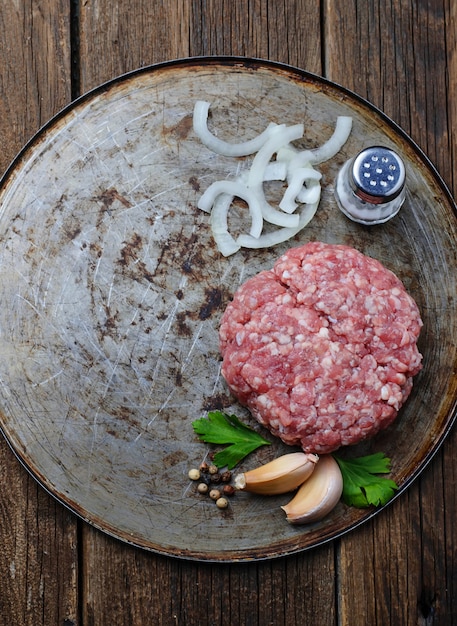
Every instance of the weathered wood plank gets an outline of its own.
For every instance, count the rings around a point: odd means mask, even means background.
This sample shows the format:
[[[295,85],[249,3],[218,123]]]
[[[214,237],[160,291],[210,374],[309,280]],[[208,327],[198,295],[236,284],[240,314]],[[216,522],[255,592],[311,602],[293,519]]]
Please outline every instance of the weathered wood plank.
[[[455,178],[450,157],[455,151],[455,139],[448,113],[453,101],[448,82],[455,85],[457,70],[455,55],[447,73],[436,73],[447,53],[447,45],[455,51],[455,8],[449,6],[450,15],[446,15],[442,2],[413,3],[381,2],[362,3],[341,1],[325,3],[326,43],[326,73],[329,78],[350,88],[380,108],[410,134],[437,167],[447,184],[452,186]],[[454,571],[455,539],[444,549],[440,539],[450,532],[445,519],[446,502],[454,498],[455,488],[446,479],[444,467],[451,467],[454,474],[456,461],[445,447],[407,494],[371,523],[342,539],[339,559],[340,611],[342,624],[354,624],[354,615],[366,615],[366,623],[397,623],[412,624],[451,623],[456,617],[448,581],[455,579]],[[344,37],[331,35],[338,32],[344,33]]]
[[[181,626],[231,626],[235,624],[292,624],[313,623],[314,616],[319,615],[319,623],[324,626],[333,624],[335,620],[334,602],[336,587],[333,566],[333,550],[331,546],[325,546],[299,556],[257,563],[233,564],[196,563],[167,558],[143,552],[122,544],[89,527],[84,527],[83,576],[83,623],[88,626],[107,623],[115,619],[117,624],[128,626],[150,622],[162,626],[176,625]],[[105,593],[107,589],[116,589],[115,595]]]
[[[421,591],[421,551],[418,545],[418,517],[415,511],[416,501],[409,491],[370,524],[365,525],[356,533],[350,535],[341,542],[341,550],[339,559],[340,611],[342,624],[353,624],[353,615],[366,616],[367,623],[390,623],[415,624],[418,614],[418,601]]]
[[[279,2],[272,0],[249,0],[244,2],[229,0],[199,0],[192,3],[190,39],[190,56],[211,55],[230,55],[263,58],[291,64],[316,73],[321,73],[321,34],[319,5],[305,0],[283,0]]]
[[[310,9],[307,0],[297,0],[281,2],[254,0],[248,2],[211,0],[202,0],[190,3],[177,1],[162,3],[136,0],[134,4],[120,3],[114,6],[105,0],[81,3],[81,88],[83,92],[115,76],[148,64],[189,56],[214,55],[230,55],[266,58],[296,65],[317,73],[321,71],[320,13],[317,4]],[[101,54],[94,53],[97,48]],[[300,19],[305,14],[307,19]]]
[[[455,165],[457,157],[457,141],[455,129],[457,128],[457,100],[454,96],[457,91],[457,4],[452,0],[448,0],[445,4],[445,29],[443,33],[446,43],[445,57],[446,61],[442,70],[442,73],[447,84],[446,101],[446,109],[448,113],[448,120],[446,132],[447,135],[443,141],[443,157],[447,162],[445,171],[450,173],[444,175],[453,193],[454,199],[457,195],[457,174]],[[443,64],[436,59],[437,67],[442,67]]]
[[[0,563],[1,592],[0,597],[0,624],[46,625],[77,622],[77,526],[75,518],[39,487],[18,462],[3,439],[0,442],[0,473],[2,484],[0,500],[0,542],[3,548]],[[0,66],[0,135],[2,139],[2,150],[0,156],[0,170],[4,170],[26,141],[53,115],[70,100],[70,42],[69,35],[70,19],[68,3],[63,0],[42,0],[38,2],[22,1],[3,3],[0,12]]]
[[[114,540],[83,524],[81,552],[83,567],[82,624],[230,625],[236,623],[265,625],[314,623],[317,615],[322,625],[338,623],[456,624],[457,573],[457,531],[455,521],[457,472],[455,432],[421,477],[402,498],[374,520],[337,542],[301,555],[270,562],[227,566],[182,562],[141,552]],[[320,35],[319,4],[308,0],[258,0],[132,1],[81,0],[81,91],[142,65],[189,55],[237,54],[270,58],[322,73],[368,98],[401,125],[428,154],[452,189],[456,190],[455,170],[457,107],[454,95],[457,88],[457,7],[452,0],[420,2],[333,0],[323,4],[324,40]],[[4,442],[0,442],[0,469],[3,487],[0,502],[0,537],[2,541],[0,612],[2,624],[68,624],[77,621],[77,522],[27,475]],[[64,0],[13,0],[0,9],[1,71],[0,80],[0,131],[2,138],[0,169],[4,169],[26,140],[70,98],[69,6]],[[326,65],[321,68],[321,48]]]
[[[136,0],[132,2],[110,2],[106,0],[96,0],[81,2],[80,13],[80,77],[81,91],[85,92],[119,75],[146,65],[172,59],[189,56],[189,11],[190,3],[179,0],[171,0],[164,2],[145,0]]]
[[[330,545],[298,557],[271,562],[233,565],[201,564],[169,560],[126,547],[88,527],[84,527],[84,572],[84,624],[98,623],[139,624],[148,621],[157,624],[168,624],[204,626],[240,624],[282,624],[287,616],[287,624],[312,623],[316,614],[322,616],[321,624],[334,624],[335,618],[334,547]],[[320,72],[320,35],[318,7],[303,1],[282,3],[201,1],[192,3],[191,13],[181,14],[180,31],[189,35],[180,41],[171,38],[158,49],[154,43],[179,10],[173,1],[158,14],[158,3],[133,2],[129,4],[129,28],[124,30],[125,39],[122,44],[127,54],[119,55],[118,13],[109,10],[107,1],[100,1],[81,5],[81,87],[83,92],[97,83],[134,67],[186,55],[240,55],[266,57],[302,66],[313,72]],[[115,603],[104,590],[114,587],[117,591]],[[298,20],[297,15],[307,13],[309,20]],[[101,70],[99,58],[105,56],[106,62]]]
[[[363,6],[342,1],[325,5],[325,72],[328,77],[356,91],[381,108],[404,128],[427,152],[448,181],[453,178],[446,159],[448,125],[442,115],[432,126],[428,122],[446,94],[446,81],[441,77],[430,90],[419,78],[437,64],[444,51],[441,35],[442,17],[437,7],[371,2]],[[426,607],[437,610],[433,592],[438,580],[438,572],[444,565],[436,538],[430,545],[425,531],[425,543],[418,552],[417,534],[424,521],[439,528],[438,538],[444,531],[440,508],[443,494],[435,488],[441,477],[439,456],[425,479],[414,485],[406,496],[394,504],[381,516],[342,540],[338,561],[338,591],[342,623],[402,621],[409,624],[427,618]],[[322,615],[322,623],[332,623],[334,616],[332,601],[334,573],[331,547],[273,564],[257,564],[227,567],[166,562],[167,575],[159,590],[149,578],[141,582],[159,602],[154,610],[167,621],[163,606],[172,606],[169,618],[177,623],[225,623],[245,617],[248,610],[253,623],[263,623],[272,615],[279,621],[287,605],[288,623],[300,623],[305,615]],[[321,48],[318,13],[309,10],[307,3],[248,3],[244,13],[239,3],[208,2],[193,3],[190,15],[188,50],[191,55],[229,54],[268,57],[319,72]],[[147,57],[141,57],[132,38],[128,45],[131,67],[125,66],[125,59],[106,73],[115,75],[140,64],[181,56],[173,42],[157,54],[152,46]],[[115,543],[86,528],[87,557],[98,552],[101,564],[115,560],[118,549]],[[149,567],[163,567],[162,559],[128,550],[122,561],[124,569],[137,572]],[[86,593],[92,599],[91,610],[108,619],[114,615],[95,587]],[[82,85],[87,89],[101,79],[89,62]],[[250,595],[255,589],[254,579],[262,582],[263,600],[253,609]],[[107,32],[116,31],[117,25],[105,14]],[[237,600],[226,608],[227,586]],[[93,560],[88,560],[87,581],[96,567]],[[106,34],[102,41],[89,44],[102,46],[110,42]],[[276,599],[286,593],[287,597],[284,606]],[[417,49],[433,56],[417,56]],[[82,20],[83,27],[90,33],[89,23]],[[419,80],[409,80],[414,69]],[[300,14],[306,14],[307,20],[296,20]],[[283,587],[285,571],[289,587]],[[290,580],[297,585],[291,593]]]
[[[0,167],[2,172],[13,157],[30,137],[63,106],[69,101],[71,92],[70,77],[70,16],[68,3],[63,0],[41,0],[37,2],[18,0],[1,5],[0,17],[1,64],[0,85],[0,125],[3,149],[0,158]]]
[[[378,107],[405,130],[426,153],[438,169],[447,183],[451,185],[451,172],[449,156],[449,122],[446,102],[449,94],[448,81],[452,79],[453,73],[436,73],[435,68],[440,66],[446,57],[448,44],[452,44],[453,32],[451,26],[447,30],[450,40],[443,37],[448,21],[442,2],[435,0],[428,2],[384,2],[372,1],[361,4],[355,0],[328,0],[325,4],[325,71],[327,77],[351,89]]]
[[[65,620],[76,623],[78,592],[77,586],[78,566],[76,522],[74,516],[44,491],[26,472],[12,455],[5,442],[0,443],[0,470],[3,483],[0,513],[2,556],[0,563],[0,572],[2,580],[2,592],[0,596],[0,623],[5,625],[18,624],[30,625],[39,624],[61,624]]]

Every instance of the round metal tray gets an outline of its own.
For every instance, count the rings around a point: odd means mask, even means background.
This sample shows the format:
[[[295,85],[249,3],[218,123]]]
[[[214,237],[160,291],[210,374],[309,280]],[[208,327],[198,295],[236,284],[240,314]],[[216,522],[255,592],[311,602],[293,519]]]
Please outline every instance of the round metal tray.
[[[264,61],[232,58],[187,59],[146,68],[109,82],[73,103],[41,130],[17,157],[2,180],[0,191],[0,381],[0,425],[13,450],[42,485],[70,509],[95,526],[124,541],[165,555],[212,561],[241,561],[286,555],[324,543],[352,529],[378,512],[338,506],[324,521],[308,526],[290,527],[279,507],[289,496],[270,498],[238,494],[224,512],[197,494],[186,473],[204,459],[210,449],[193,434],[192,422],[216,407],[235,414],[261,430],[230,395],[220,374],[218,326],[222,311],[241,282],[272,263],[287,247],[313,240],[348,244],[378,259],[399,276],[418,303],[425,324],[418,344],[425,360],[410,397],[392,427],[374,439],[350,450],[353,455],[381,450],[392,458],[392,476],[400,486],[397,498],[426,465],[452,425],[456,393],[456,304],[457,282],[455,205],[435,169],[412,141],[377,109],[339,86],[295,68]],[[352,115],[353,129],[349,141],[335,158],[321,165],[323,192],[317,215],[308,227],[292,241],[267,250],[243,250],[228,258],[221,257],[213,243],[207,215],[195,207],[200,194],[214,180],[234,176],[247,159],[220,158],[201,145],[192,130],[193,104],[198,99],[210,100],[214,132],[229,141],[253,137],[270,123],[305,123],[304,146],[317,147],[332,134],[337,115]],[[399,215],[385,225],[369,228],[351,222],[337,209],[333,193],[335,174],[346,159],[371,143],[392,146],[406,162],[408,197]],[[243,468],[266,461],[286,449],[276,441],[247,458]]]

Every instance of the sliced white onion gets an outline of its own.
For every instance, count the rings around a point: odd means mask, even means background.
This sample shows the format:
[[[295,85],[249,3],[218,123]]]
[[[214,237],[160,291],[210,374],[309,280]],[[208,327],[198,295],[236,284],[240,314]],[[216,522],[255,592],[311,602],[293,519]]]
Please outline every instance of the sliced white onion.
[[[211,214],[210,220],[213,237],[219,250],[223,256],[229,256],[237,252],[240,248],[240,246],[228,231],[228,212],[234,197],[229,194],[223,193],[218,195],[215,200]]]
[[[299,216],[295,214],[289,214],[281,210],[281,211],[276,209],[264,199],[259,198],[261,205],[262,215],[263,219],[271,224],[281,227],[292,228],[298,227],[299,220]]]
[[[268,163],[265,169],[263,178],[264,182],[271,181],[285,181],[287,174],[287,163],[276,160]]]
[[[273,246],[284,242],[298,234],[311,220],[314,216],[317,210],[319,202],[303,205],[299,214],[299,225],[295,228],[280,228],[270,232],[265,232],[259,238],[254,238],[249,235],[243,234],[239,235],[236,240],[236,243],[243,247],[254,249],[258,249]]]
[[[304,127],[303,123],[287,127],[283,125],[278,126],[272,131],[271,135],[258,151],[253,160],[248,176],[247,187],[261,189],[265,169],[275,153],[281,148],[287,145],[292,141],[303,137]]]
[[[304,130],[303,124],[298,124],[289,127],[281,125],[274,129],[270,137],[260,149],[255,156],[248,174],[247,187],[254,190],[261,204],[262,214],[263,218],[270,223],[282,227],[296,228],[298,224],[298,220],[295,216],[289,215],[272,207],[266,200],[263,187],[265,171],[273,156],[280,149],[287,145],[291,142],[302,137]]]
[[[216,243],[218,249],[223,256],[227,257],[231,255],[236,253],[241,247],[233,238],[228,232],[227,232],[214,235],[214,239]]]
[[[321,186],[319,182],[313,181],[307,181],[306,184],[297,195],[297,201],[302,204],[319,202],[321,194]]]
[[[250,235],[253,237],[259,237],[262,231],[263,226],[262,207],[257,194],[253,190],[249,189],[239,181],[220,180],[215,182],[210,185],[200,198],[197,204],[198,208],[210,213],[213,208],[216,198],[221,194],[227,194],[233,197],[239,197],[247,203],[251,219]]]
[[[346,142],[350,134],[352,127],[352,118],[348,116],[338,116],[333,134],[326,142],[319,147],[310,151],[312,155],[311,163],[316,164],[326,161],[336,155]]]
[[[217,235],[223,233],[228,232],[228,212],[234,197],[233,195],[225,193],[220,193],[215,199],[210,217],[210,222],[213,234]]]
[[[298,153],[298,150],[294,146],[290,145],[286,145],[278,150],[276,154],[276,161],[283,162],[289,164]]]
[[[219,139],[208,129],[207,122],[210,103],[205,101],[197,101],[194,106],[193,121],[193,128],[195,133],[206,147],[223,156],[234,157],[246,156],[254,153],[258,151],[270,136],[272,131],[277,125],[272,123],[260,134],[249,140],[237,143],[232,143]]]
[[[296,151],[295,154],[291,154],[291,158],[288,162],[288,174],[292,174],[295,170],[303,168],[311,168],[313,161],[313,154],[311,150],[304,150],[300,151]]]
[[[285,162],[271,161],[265,169],[263,179],[264,182],[275,181],[282,181],[286,180],[287,174],[287,165]],[[249,174],[249,169],[243,169],[237,177],[236,179],[243,183],[246,186]]]
[[[309,150],[299,150],[291,143],[303,136],[304,125],[270,124],[265,131],[253,139],[233,144],[219,139],[209,131],[207,124],[210,103],[198,100],[195,105],[193,118],[194,130],[204,145],[219,155],[237,157],[256,153],[249,169],[243,170],[236,180],[219,180],[210,185],[198,201],[198,207],[211,214],[211,229],[218,248],[225,257],[238,251],[240,247],[261,248],[277,245],[295,236],[311,221],[317,211],[321,194],[321,174],[312,166],[332,158],[342,147],[348,138],[352,127],[352,117],[338,116],[332,136],[320,147]],[[251,220],[250,234],[241,234],[235,239],[228,231],[228,214],[235,196],[247,202]],[[268,181],[287,181],[287,188],[277,210],[266,200],[264,183]],[[263,225],[266,221],[280,228],[263,233]]]
[[[298,168],[294,170],[288,179],[288,186],[279,205],[280,208],[287,213],[293,213],[297,207],[296,200],[301,192],[306,191],[310,191],[313,183],[320,188],[318,182],[321,178],[320,172],[310,167],[305,168]],[[301,200],[301,202],[308,202],[308,200]],[[302,195],[302,198],[307,196]]]
[[[272,224],[282,227],[296,227],[298,224],[298,216],[288,214],[273,207],[266,201],[262,186],[249,191],[256,196],[261,209],[262,216],[264,220]],[[271,180],[283,180],[286,178],[287,168],[285,163],[270,162],[264,173],[264,182]],[[243,171],[235,181],[247,189],[248,172]],[[200,207],[208,212],[211,212],[211,204],[206,204]]]

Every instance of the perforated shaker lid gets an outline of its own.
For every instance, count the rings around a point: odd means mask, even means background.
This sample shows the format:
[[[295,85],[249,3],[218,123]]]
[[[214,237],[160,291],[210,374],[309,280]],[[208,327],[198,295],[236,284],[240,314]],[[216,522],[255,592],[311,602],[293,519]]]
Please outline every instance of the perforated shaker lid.
[[[365,202],[376,204],[386,203],[396,198],[403,189],[405,181],[405,168],[402,160],[393,150],[378,146],[374,146],[365,149],[356,156],[353,162],[350,174],[350,184],[355,194]]]

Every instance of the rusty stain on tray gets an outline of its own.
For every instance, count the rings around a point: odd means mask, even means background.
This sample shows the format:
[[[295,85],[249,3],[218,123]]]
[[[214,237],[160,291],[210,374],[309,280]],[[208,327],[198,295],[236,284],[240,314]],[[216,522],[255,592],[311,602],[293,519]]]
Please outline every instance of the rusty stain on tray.
[[[0,194],[0,296],[3,304],[0,315],[0,398],[2,431],[22,461],[51,493],[90,523],[125,541],[164,554],[202,560],[246,561],[288,554],[315,546],[355,527],[373,513],[340,506],[322,522],[306,528],[289,527],[279,507],[283,499],[236,498],[227,511],[217,512],[193,493],[186,478],[189,467],[201,461],[209,450],[194,437],[191,422],[213,408],[222,408],[250,421],[246,411],[234,403],[221,377],[217,332],[221,313],[239,284],[261,269],[268,268],[286,247],[313,239],[345,243],[375,257],[397,273],[418,302],[425,324],[420,340],[425,367],[416,380],[413,394],[392,428],[353,452],[383,450],[392,457],[394,477],[404,488],[431,457],[450,426],[454,414],[456,349],[446,338],[456,333],[455,297],[457,276],[455,206],[437,174],[408,138],[370,106],[332,84],[297,70],[266,62],[209,60],[169,63],[125,76],[91,93],[58,116],[26,147],[4,178]],[[353,115],[354,130],[342,153],[322,167],[324,189],[318,215],[295,240],[270,250],[242,251],[227,259],[220,256],[212,240],[207,215],[195,208],[199,196],[213,180],[234,176],[243,160],[218,157],[202,146],[193,134],[191,111],[196,98],[213,102],[211,121],[223,138],[251,137],[271,122],[306,123],[305,144],[320,145],[330,134],[337,115]],[[407,166],[408,194],[404,210],[389,224],[371,229],[350,222],[336,209],[332,182],[343,161],[368,143],[386,143],[402,154]],[[285,450],[276,440],[268,449],[260,450],[248,463],[262,462]]]

